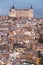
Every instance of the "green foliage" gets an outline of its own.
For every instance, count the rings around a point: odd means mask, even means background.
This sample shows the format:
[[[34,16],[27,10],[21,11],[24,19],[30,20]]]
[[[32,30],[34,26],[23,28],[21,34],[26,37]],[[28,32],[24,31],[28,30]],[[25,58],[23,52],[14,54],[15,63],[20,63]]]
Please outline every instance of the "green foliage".
[[[39,49],[38,54],[39,59],[41,56],[41,51]]]
[[[43,53],[42,55],[40,49],[38,52],[38,56],[40,59],[39,63],[42,64],[43,64]]]
[[[43,64],[43,56],[41,54],[41,58],[40,63]]]

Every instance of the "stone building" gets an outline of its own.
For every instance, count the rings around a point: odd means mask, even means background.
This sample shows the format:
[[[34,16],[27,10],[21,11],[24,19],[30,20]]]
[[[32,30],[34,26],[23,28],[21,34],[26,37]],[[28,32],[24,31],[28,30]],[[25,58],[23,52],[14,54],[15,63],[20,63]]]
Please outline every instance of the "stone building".
[[[26,17],[33,18],[33,9],[31,5],[30,9],[15,9],[14,5],[10,10],[8,15],[11,17]]]

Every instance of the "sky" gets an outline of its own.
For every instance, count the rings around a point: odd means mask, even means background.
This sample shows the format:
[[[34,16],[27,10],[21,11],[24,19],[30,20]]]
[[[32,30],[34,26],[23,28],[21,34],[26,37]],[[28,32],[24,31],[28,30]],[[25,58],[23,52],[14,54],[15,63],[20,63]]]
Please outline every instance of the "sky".
[[[9,10],[12,6],[14,3],[15,8],[16,8],[20,9],[18,8],[22,9],[20,8],[24,9],[29,8],[31,4],[32,4],[34,12],[34,16],[43,18],[43,0],[0,0],[0,15],[8,15]]]

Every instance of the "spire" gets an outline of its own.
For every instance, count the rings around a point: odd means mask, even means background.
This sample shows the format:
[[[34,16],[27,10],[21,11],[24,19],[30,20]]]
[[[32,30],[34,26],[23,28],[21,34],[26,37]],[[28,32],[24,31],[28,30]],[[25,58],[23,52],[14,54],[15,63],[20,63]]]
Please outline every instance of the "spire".
[[[33,9],[32,5],[31,4],[30,9]]]
[[[15,9],[14,5],[13,4],[12,9]]]
[[[9,10],[11,13],[11,6]]]
[[[11,8],[9,10],[11,13]]]

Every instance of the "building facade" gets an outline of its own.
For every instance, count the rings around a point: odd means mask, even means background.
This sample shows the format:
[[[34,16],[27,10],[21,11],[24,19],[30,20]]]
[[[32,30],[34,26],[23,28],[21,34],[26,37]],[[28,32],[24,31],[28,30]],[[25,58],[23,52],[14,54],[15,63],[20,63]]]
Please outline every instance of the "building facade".
[[[14,5],[10,10],[8,15],[11,17],[26,17],[33,18],[33,9],[31,5],[30,9],[15,9]]]

